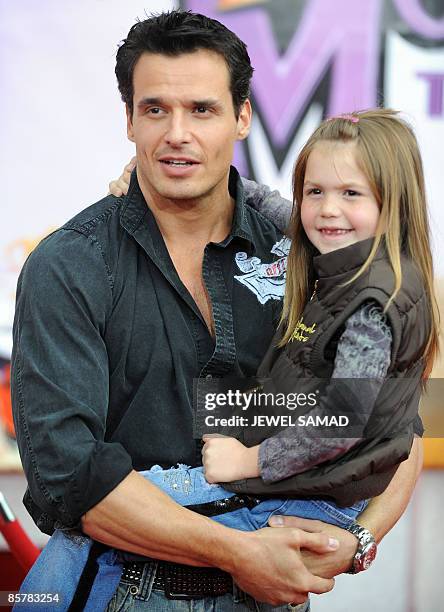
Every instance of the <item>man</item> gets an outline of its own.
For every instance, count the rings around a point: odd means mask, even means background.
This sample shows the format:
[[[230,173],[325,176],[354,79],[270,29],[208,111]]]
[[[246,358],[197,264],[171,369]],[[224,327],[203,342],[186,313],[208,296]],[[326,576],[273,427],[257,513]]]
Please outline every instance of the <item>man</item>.
[[[161,561],[142,561],[125,572],[112,606],[119,607],[124,599],[148,608],[175,606],[170,587],[179,572],[185,579],[176,583],[175,596],[190,599],[212,594],[201,602],[222,609],[252,605],[236,587],[218,590],[226,575],[215,570],[205,575],[180,565],[217,567],[229,573],[242,591],[273,605],[304,602],[309,592],[322,593],[333,588],[331,577],[349,568],[357,546],[356,538],[348,532],[308,521],[298,529],[267,529],[252,533],[236,532],[179,506],[135,472],[157,463],[166,468],[178,462],[194,465],[200,462],[200,444],[192,438],[192,379],[238,373],[253,375],[271,338],[279,315],[281,286],[264,295],[243,280],[238,263],[254,256],[267,263],[279,258],[278,248],[282,235],[273,224],[244,204],[239,178],[230,166],[235,141],[247,137],[252,113],[248,97],[252,71],[244,43],[222,25],[203,16],[173,11],[135,24],[117,54],[116,72],[127,115],[128,136],[136,145],[137,169],[125,198],[108,197],[85,210],[40,244],[26,263],[18,287],[13,364],[13,399],[18,440],[29,486],[24,502],[40,528],[50,534],[55,527],[76,527],[105,545]],[[379,540],[400,515],[411,493],[417,470],[417,453],[413,452],[392,483],[391,508],[376,499],[361,517]]]

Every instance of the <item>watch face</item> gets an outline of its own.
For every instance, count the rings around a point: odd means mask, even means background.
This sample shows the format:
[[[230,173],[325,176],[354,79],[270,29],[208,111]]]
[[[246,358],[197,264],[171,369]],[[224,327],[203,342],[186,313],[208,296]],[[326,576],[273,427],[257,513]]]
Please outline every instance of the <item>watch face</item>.
[[[377,548],[375,542],[373,542],[365,549],[361,558],[362,565],[362,569],[364,570],[368,569],[371,565],[376,556]]]

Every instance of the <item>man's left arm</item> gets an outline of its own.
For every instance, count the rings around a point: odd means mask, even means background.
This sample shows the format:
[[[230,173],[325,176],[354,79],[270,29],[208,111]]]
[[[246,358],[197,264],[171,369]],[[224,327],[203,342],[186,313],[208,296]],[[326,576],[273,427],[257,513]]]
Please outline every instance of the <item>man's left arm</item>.
[[[422,467],[423,459],[423,444],[421,438],[415,437],[409,457],[406,461],[402,462],[386,490],[380,495],[372,499],[358,519],[359,524],[370,531],[378,544],[396,523],[406,509]],[[296,517],[271,517],[269,526],[276,527],[296,527],[312,532],[324,532],[336,538],[341,543],[337,551],[321,555],[312,553],[308,551],[302,551],[304,562],[311,573],[323,577],[332,577],[349,570],[356,552],[358,543],[357,538],[349,532],[338,527],[315,520],[304,519]]]

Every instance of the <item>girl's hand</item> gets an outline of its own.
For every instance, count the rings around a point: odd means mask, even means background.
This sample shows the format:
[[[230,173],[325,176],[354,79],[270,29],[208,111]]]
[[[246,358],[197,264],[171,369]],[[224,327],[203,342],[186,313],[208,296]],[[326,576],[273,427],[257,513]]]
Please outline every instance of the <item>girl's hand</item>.
[[[218,434],[205,434],[202,439],[205,443],[202,450],[202,456],[205,478],[209,483],[224,482],[228,482],[245,478],[255,477],[260,475],[258,464],[258,454],[259,446],[248,448],[236,439]]]
[[[127,194],[129,186],[131,174],[136,166],[136,157],[133,157],[128,164],[124,167],[122,175],[118,179],[114,180],[109,183],[109,190],[108,195],[113,195],[119,197]]]

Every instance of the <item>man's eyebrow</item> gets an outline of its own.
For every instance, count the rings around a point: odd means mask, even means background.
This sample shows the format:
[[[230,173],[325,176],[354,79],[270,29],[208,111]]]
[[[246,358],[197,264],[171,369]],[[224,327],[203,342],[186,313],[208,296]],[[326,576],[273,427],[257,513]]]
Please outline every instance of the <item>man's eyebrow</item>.
[[[191,103],[192,105],[198,107],[198,106],[217,107],[221,105],[219,101],[216,99],[208,98],[210,99],[192,100]]]
[[[163,99],[159,97],[143,97],[137,104],[138,107],[142,107],[152,105],[160,105],[163,103]]]

